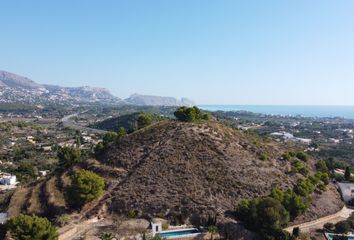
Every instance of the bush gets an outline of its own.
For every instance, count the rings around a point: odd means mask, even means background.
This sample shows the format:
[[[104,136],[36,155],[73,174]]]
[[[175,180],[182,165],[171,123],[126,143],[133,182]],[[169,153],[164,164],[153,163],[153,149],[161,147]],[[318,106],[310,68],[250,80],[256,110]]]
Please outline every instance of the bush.
[[[152,124],[153,122],[153,117],[148,113],[143,113],[139,115],[137,121],[138,129],[140,129],[148,126]]]
[[[306,153],[302,152],[298,152],[296,155],[297,158],[305,162],[307,162],[309,159],[309,157]]]
[[[175,117],[177,118],[177,120],[185,122],[194,122],[202,120],[209,120],[210,118],[211,117],[207,114],[202,112],[199,108],[194,106],[194,107],[189,108],[187,107],[181,107],[177,109],[174,113]]]
[[[330,181],[329,175],[326,173],[320,172],[318,172],[314,175],[324,183],[322,184],[328,185]]]
[[[61,226],[63,226],[69,223],[70,222],[70,218],[68,214],[64,214],[60,216],[59,216],[56,221],[58,225],[59,224]]]
[[[305,166],[304,165],[301,161],[297,160],[295,160],[292,164],[292,173],[300,173],[304,176],[307,176],[309,173],[309,171],[307,167]]]
[[[289,153],[289,152],[282,154],[282,158],[285,160],[289,161],[293,158],[292,157]]]
[[[324,223],[324,228],[328,230],[332,231],[336,228],[335,227],[333,223],[326,223],[325,225]]]
[[[107,147],[108,144],[114,142],[118,139],[118,134],[113,132],[108,132],[110,133],[106,133],[103,137],[103,146],[106,147]]]
[[[260,160],[264,161],[269,159],[268,155],[265,153],[263,154],[261,154],[259,158]]]
[[[316,163],[315,167],[316,165],[316,170],[323,173],[327,173],[329,171],[326,163],[324,160],[320,160]]]
[[[43,218],[32,215],[25,215],[21,214],[17,216],[10,218],[5,224],[6,230],[10,232],[11,236],[16,240],[27,240],[31,239],[36,240],[54,240],[58,239],[58,234],[55,227],[51,224],[47,218]]]
[[[338,233],[346,233],[350,230],[350,226],[348,222],[346,221],[341,221],[336,224],[335,225],[335,232]]]
[[[284,193],[283,201],[282,202],[284,206],[289,212],[292,219],[295,219],[298,215],[302,214],[307,210],[308,206],[305,202],[303,198],[294,192],[290,190],[289,190]]]
[[[67,168],[81,161],[81,150],[77,148],[69,147],[64,147],[58,150],[58,157],[60,161],[60,164],[62,168]]]
[[[135,218],[136,214],[134,209],[130,209],[129,212],[129,218],[133,218],[131,219]]]
[[[304,197],[308,197],[310,193],[312,193],[314,191],[315,187],[311,182],[309,179],[307,179],[301,178],[300,180],[299,178],[297,185],[295,187],[295,193],[299,195]]]
[[[100,240],[112,240],[116,239],[113,235],[112,233],[108,232],[102,232],[99,237]]]
[[[102,194],[105,186],[104,179],[94,173],[90,171],[84,170],[80,170],[74,174],[71,178],[71,185],[69,188],[69,199],[73,206],[80,207],[98,197]]]

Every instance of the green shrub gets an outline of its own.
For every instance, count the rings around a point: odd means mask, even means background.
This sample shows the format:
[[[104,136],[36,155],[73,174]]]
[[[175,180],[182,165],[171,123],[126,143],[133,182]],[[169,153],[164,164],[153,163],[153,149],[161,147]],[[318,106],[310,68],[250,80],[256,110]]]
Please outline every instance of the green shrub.
[[[289,161],[293,158],[292,157],[289,153],[289,152],[282,154],[282,158],[285,160]]]
[[[315,167],[316,165],[316,170],[323,173],[327,173],[329,171],[326,163],[324,160],[320,160],[316,163]]]
[[[262,153],[264,154],[261,154],[259,158],[260,160],[265,161],[269,159],[269,157],[266,153]]]
[[[207,114],[202,112],[199,108],[194,106],[195,107],[181,107],[177,109],[174,113],[174,114],[177,119],[177,120],[185,122],[194,122],[202,120],[209,120],[210,118],[211,117]]]
[[[10,232],[11,236],[16,240],[56,240],[58,239],[58,234],[56,228],[51,224],[47,218],[43,218],[32,215],[26,215],[20,214],[19,216],[13,217],[6,221],[5,226],[6,230]]]
[[[80,207],[98,197],[102,194],[105,186],[104,179],[94,173],[90,171],[84,170],[80,170],[74,174],[71,178],[71,185],[69,188],[69,200],[72,204],[74,206]]]
[[[270,235],[279,231],[288,224],[289,220],[289,214],[279,200],[269,197],[262,199],[244,200],[239,203],[237,207],[237,214],[240,219],[244,222],[246,227],[251,230],[258,232],[262,232],[266,233]]]
[[[58,150],[58,157],[60,162],[60,166],[63,168],[67,168],[81,161],[81,150],[78,148],[68,147],[64,147]]]
[[[162,228],[164,231],[169,229],[169,224],[166,222],[162,224]]]
[[[111,240],[116,239],[112,233],[108,232],[102,232],[99,237],[100,240]]]
[[[137,121],[138,129],[140,129],[148,126],[152,124],[154,119],[152,115],[148,113],[141,113],[138,117]]]
[[[297,158],[305,162],[306,162],[310,159],[309,158],[308,154],[307,154],[303,152],[298,152],[296,155]]]
[[[56,221],[58,225],[59,224],[61,226],[63,226],[69,223],[70,222],[70,218],[68,214],[64,214],[60,216],[59,216]]]
[[[312,193],[314,191],[315,187],[311,182],[309,179],[306,179],[302,178],[300,179],[299,179],[297,184],[294,189],[296,194],[297,194],[304,197],[308,197],[310,193]]]
[[[350,226],[348,222],[346,221],[341,221],[336,224],[335,225],[335,232],[338,233],[346,233],[350,230]]]
[[[132,219],[135,218],[136,214],[134,209],[130,209],[128,214],[130,219],[131,217]]]
[[[336,228],[335,227],[333,223],[326,223],[325,225],[324,223],[324,228],[328,230],[332,231]]]

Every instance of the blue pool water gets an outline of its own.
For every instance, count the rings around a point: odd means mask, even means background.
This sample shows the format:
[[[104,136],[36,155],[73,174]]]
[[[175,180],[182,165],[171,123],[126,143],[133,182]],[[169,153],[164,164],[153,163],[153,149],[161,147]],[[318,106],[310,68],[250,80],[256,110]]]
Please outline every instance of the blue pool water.
[[[170,232],[162,232],[158,234],[162,237],[163,237],[170,238],[168,237],[173,237],[182,236],[186,235],[199,233],[200,232],[196,229],[191,229],[189,230],[174,231]]]
[[[328,240],[332,240],[333,236],[332,238],[333,234],[326,234],[326,236]],[[348,239],[349,240],[354,240],[354,237],[353,236],[349,236]]]

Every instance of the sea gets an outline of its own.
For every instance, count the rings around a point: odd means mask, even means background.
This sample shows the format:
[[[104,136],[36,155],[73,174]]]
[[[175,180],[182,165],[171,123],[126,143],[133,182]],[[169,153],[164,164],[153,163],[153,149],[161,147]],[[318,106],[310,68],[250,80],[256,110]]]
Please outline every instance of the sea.
[[[209,111],[248,111],[250,112],[271,115],[293,116],[314,117],[321,118],[328,117],[332,118],[336,117],[348,119],[354,119],[354,106],[297,106],[293,105],[289,106],[283,105],[200,105],[199,108]]]

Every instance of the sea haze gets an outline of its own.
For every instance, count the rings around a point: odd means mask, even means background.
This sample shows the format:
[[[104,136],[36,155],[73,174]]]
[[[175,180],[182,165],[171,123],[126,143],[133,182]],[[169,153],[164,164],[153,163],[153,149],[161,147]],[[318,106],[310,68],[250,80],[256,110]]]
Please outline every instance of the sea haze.
[[[212,111],[247,111],[256,113],[260,113],[274,115],[285,115],[294,116],[299,115],[307,117],[339,117],[349,119],[354,119],[354,106],[298,106],[290,105],[292,106],[280,105],[200,105],[199,107],[205,110]]]

